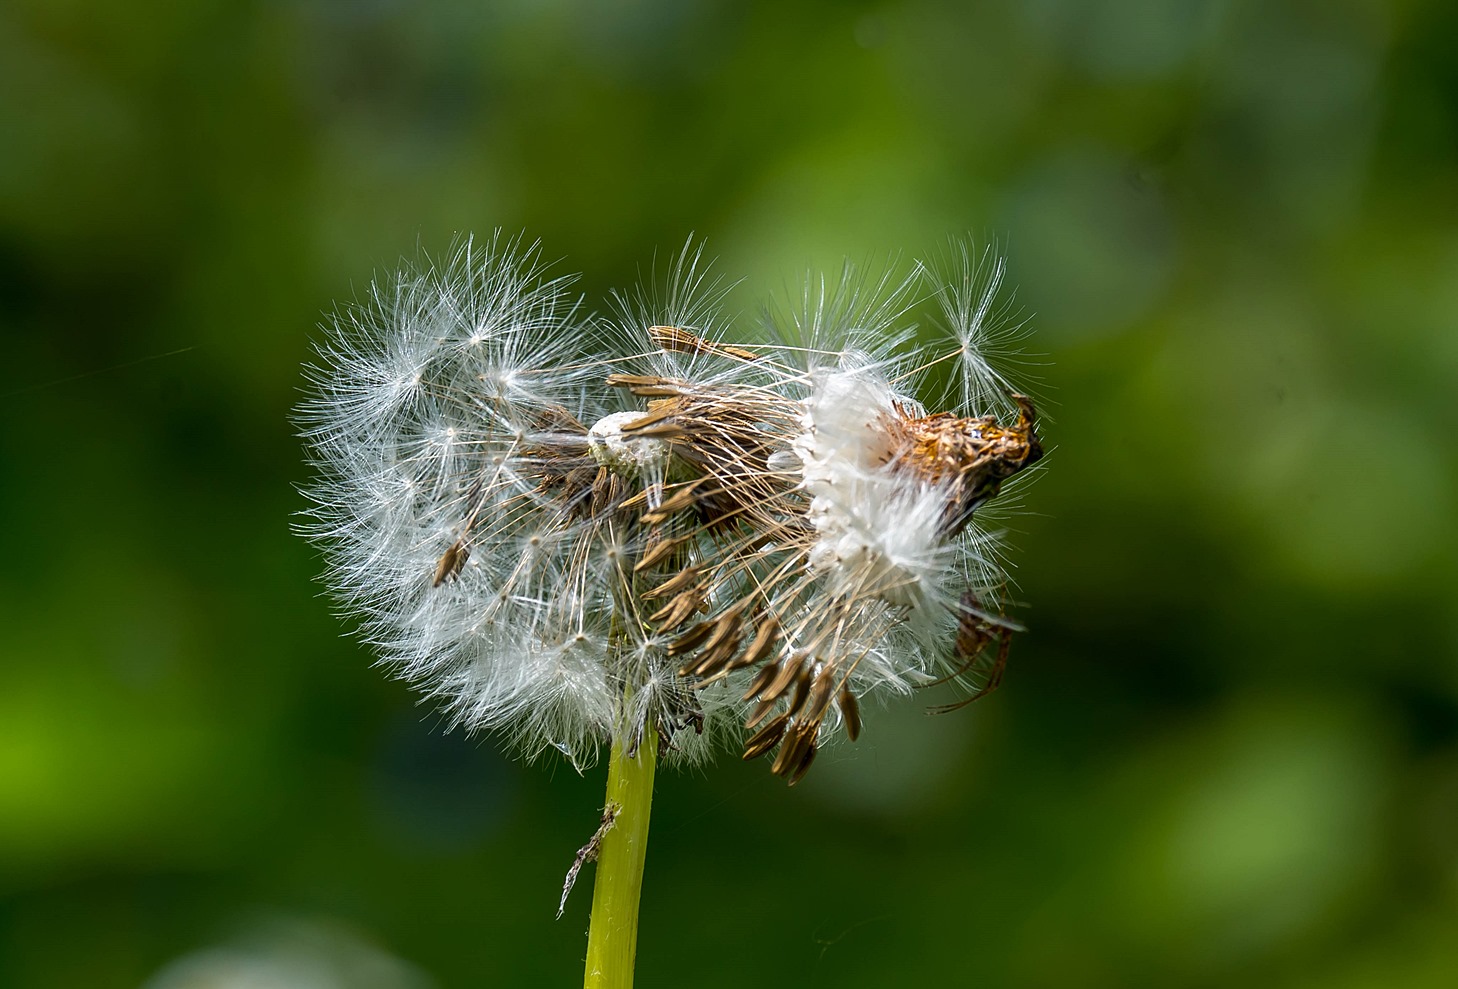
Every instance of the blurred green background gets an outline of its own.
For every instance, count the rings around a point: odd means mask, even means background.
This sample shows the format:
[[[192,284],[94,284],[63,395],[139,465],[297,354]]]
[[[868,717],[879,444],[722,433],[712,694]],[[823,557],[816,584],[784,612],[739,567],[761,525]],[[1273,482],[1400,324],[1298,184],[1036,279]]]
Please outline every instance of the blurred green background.
[[[229,986],[248,973],[286,987],[576,984],[585,947],[587,887],[553,920],[562,874],[596,824],[603,780],[559,764],[517,765],[493,741],[442,735],[437,716],[375,668],[318,595],[316,554],[288,531],[306,469],[288,418],[320,316],[419,247],[443,252],[460,231],[527,230],[597,298],[697,231],[751,307],[813,265],[938,250],[953,233],[1001,244],[1044,367],[1052,454],[1012,538],[1025,620],[1003,690],[957,715],[928,719],[922,699],[869,713],[862,741],[833,750],[794,791],[730,753],[708,770],[660,775],[640,935],[640,985],[1446,987],[1458,984],[1458,194],[1458,7],[1443,0],[1396,2],[652,3],[96,3],[14,0],[0,17],[0,721],[0,986]]]

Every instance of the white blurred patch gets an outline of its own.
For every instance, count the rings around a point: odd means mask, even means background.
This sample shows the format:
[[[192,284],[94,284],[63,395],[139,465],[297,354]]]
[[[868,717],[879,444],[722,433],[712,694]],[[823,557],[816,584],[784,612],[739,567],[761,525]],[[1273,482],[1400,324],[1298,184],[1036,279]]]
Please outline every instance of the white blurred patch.
[[[413,966],[378,947],[359,932],[338,921],[272,917],[251,926],[223,944],[189,953],[168,964],[144,985],[144,989],[434,989],[436,983]]]

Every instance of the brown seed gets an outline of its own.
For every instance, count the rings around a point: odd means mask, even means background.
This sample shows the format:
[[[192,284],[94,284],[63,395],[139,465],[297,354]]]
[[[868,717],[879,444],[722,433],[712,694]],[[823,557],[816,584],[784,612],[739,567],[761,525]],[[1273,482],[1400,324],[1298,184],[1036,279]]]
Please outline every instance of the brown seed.
[[[785,775],[798,766],[805,757],[805,751],[807,747],[813,748],[816,726],[793,721],[786,731],[786,735],[771,769],[775,775]]]
[[[725,612],[715,621],[715,629],[713,634],[703,647],[706,651],[714,649],[729,638],[733,634],[739,633],[740,621],[743,611],[742,605]]]
[[[810,664],[806,663],[801,668],[794,681],[795,689],[789,708],[792,714],[800,714],[808,696],[811,680],[811,669]]]
[[[586,432],[587,428],[566,409],[559,405],[550,405],[543,409],[535,417],[535,426],[544,431],[564,431],[581,434]]]
[[[753,665],[755,661],[751,659],[746,659],[744,655],[740,655],[725,665],[724,672],[734,672],[747,667]]]
[[[665,631],[676,628],[698,611],[703,600],[698,588],[692,588],[672,599],[666,606],[649,616],[649,621],[657,623]]]
[[[734,668],[740,668],[751,665],[760,661],[767,655],[777,637],[779,627],[778,622],[773,616],[764,616],[757,631],[745,653],[734,663]]]
[[[746,744],[743,760],[747,761],[757,758],[765,753],[779,742],[789,721],[789,713],[782,713],[770,721],[750,738]]]
[[[822,721],[832,698],[837,675],[833,668],[826,668],[813,681],[806,704],[806,718],[818,722]]]
[[[707,348],[703,340],[685,329],[663,325],[648,326],[647,333],[650,341],[663,350],[690,353],[705,353]]]
[[[635,396],[650,398],[669,398],[684,395],[685,384],[656,376],[648,376],[613,374],[606,379],[607,385],[615,387],[627,387]]]
[[[760,701],[745,722],[745,728],[751,730],[771,712],[776,706],[776,701]],[[784,715],[787,719],[793,714],[787,710]]]
[[[635,432],[678,414],[681,410],[676,403],[664,403],[663,407],[647,413],[641,417],[623,425],[622,433]]]
[[[438,587],[448,580],[453,580],[458,576],[468,559],[471,551],[459,538],[449,547],[439,560],[434,574],[432,586]]]
[[[688,434],[682,425],[675,422],[665,422],[649,426],[633,434],[634,438],[663,440],[673,443],[686,438]]]
[[[646,525],[658,524],[666,520],[676,513],[693,507],[699,496],[696,489],[707,479],[701,479],[682,485],[670,496],[662,501],[658,507],[644,514],[641,518],[641,522]]]
[[[766,664],[751,683],[742,697],[742,700],[747,701],[759,694],[777,675],[782,664]]]
[[[813,741],[805,747],[805,749],[797,764],[788,771],[787,778],[787,785],[793,786],[799,782],[808,771],[817,753],[817,748]]]
[[[639,572],[650,568],[668,559],[682,546],[692,540],[693,534],[670,539],[664,539],[653,546],[646,552],[634,567],[634,572]]]
[[[712,342],[700,337],[685,329],[668,326],[653,326],[648,328],[648,336],[653,343],[665,350],[697,354],[710,354],[734,357],[741,360],[751,361],[759,359],[759,354],[744,349]]]
[[[843,685],[837,698],[837,704],[844,720],[847,736],[852,742],[857,739],[861,730],[861,721],[859,712],[858,701],[847,685]]]
[[[613,508],[620,499],[621,483],[619,476],[605,467],[599,467],[592,483],[592,515],[601,517]]]
[[[661,384],[669,380],[658,376],[622,374],[613,374],[606,377],[606,382],[609,386],[618,387],[632,387]]]
[[[760,694],[764,698],[771,699],[778,698],[797,680],[805,664],[803,658],[795,658],[781,663],[779,673]]]
[[[695,567],[689,566],[656,587],[642,594],[645,601],[677,594],[696,581],[699,575],[699,570]],[[708,585],[702,585],[702,589],[706,589]]]
[[[681,671],[681,675],[687,675],[703,677],[715,674],[726,668],[739,646],[742,636],[737,633],[720,642],[712,648],[705,647],[705,650]]]
[[[715,626],[715,621],[707,620],[696,624],[669,645],[668,652],[671,656],[681,655],[694,649],[711,634]]]

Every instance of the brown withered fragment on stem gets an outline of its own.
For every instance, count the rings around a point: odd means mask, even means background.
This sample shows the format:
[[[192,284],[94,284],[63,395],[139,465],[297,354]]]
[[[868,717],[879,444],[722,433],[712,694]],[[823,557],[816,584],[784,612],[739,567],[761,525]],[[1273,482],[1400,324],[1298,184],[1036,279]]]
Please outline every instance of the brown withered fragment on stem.
[[[608,803],[603,812],[601,823],[587,843],[578,850],[564,880],[557,916],[559,920],[565,911],[565,904],[574,886],[581,868],[585,863],[596,861],[604,838],[614,825],[620,808],[617,804]]]

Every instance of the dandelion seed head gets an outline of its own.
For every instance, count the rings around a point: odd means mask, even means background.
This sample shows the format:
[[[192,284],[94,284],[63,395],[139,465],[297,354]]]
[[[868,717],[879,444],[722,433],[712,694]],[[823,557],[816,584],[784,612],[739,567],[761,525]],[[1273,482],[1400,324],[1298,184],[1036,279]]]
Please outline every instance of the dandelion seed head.
[[[1006,651],[1003,550],[981,507],[1041,456],[1030,402],[1010,390],[989,344],[1002,268],[962,250],[950,283],[931,292],[944,340],[920,342],[917,314],[932,268],[918,265],[909,277],[847,265],[838,279],[811,276],[793,306],[769,311],[775,335],[767,345],[732,342],[721,281],[691,239],[645,289],[614,295],[608,318],[593,317],[542,262],[538,246],[500,237],[464,241],[441,263],[407,264],[330,322],[298,417],[318,472],[305,532],[323,548],[329,585],[386,667],[443,706],[453,726],[496,733],[529,757],[556,751],[581,769],[613,738],[692,761],[744,724],[746,758],[774,751],[773,772],[798,781],[831,737],[861,732],[860,696],[981,676],[979,691],[995,685]],[[929,415],[922,399],[945,361],[956,384],[953,408]]]

